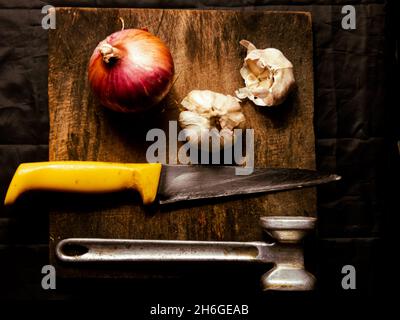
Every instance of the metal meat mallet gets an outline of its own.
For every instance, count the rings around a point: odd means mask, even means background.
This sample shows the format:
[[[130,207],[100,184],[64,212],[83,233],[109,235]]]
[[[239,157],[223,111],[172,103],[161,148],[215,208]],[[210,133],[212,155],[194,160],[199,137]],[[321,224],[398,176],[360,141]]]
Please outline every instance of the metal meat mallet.
[[[142,240],[98,239],[71,238],[60,241],[56,248],[56,255],[61,261],[78,263],[91,262],[184,262],[240,262],[272,264],[275,266],[261,277],[262,290],[300,291],[313,290],[315,283],[315,277],[305,270],[303,247],[301,242],[306,233],[315,227],[316,218],[310,217],[269,216],[260,218],[260,225],[276,242],[271,243],[261,242],[231,242],[207,241]],[[68,248],[75,248],[72,253]]]

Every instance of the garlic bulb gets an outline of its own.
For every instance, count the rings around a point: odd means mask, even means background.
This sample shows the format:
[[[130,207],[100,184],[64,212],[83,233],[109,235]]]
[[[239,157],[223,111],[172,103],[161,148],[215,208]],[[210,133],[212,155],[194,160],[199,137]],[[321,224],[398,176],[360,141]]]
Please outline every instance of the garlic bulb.
[[[186,139],[199,147],[207,147],[210,152],[209,143],[213,141],[219,141],[219,148],[222,148],[235,142],[234,129],[243,128],[245,123],[245,118],[240,105],[240,100],[235,97],[207,90],[192,90],[181,102],[183,109],[179,116],[179,123],[182,129],[185,129]]]
[[[250,42],[246,40],[241,40],[240,44],[247,48],[247,55],[244,61],[243,67],[241,68],[240,73],[245,82],[245,87],[239,89],[235,92],[237,97],[241,99],[248,98],[253,101],[256,105],[263,106],[272,106],[280,104],[284,101],[290,91],[294,86],[295,81],[293,71],[293,65],[283,54],[280,50],[274,48],[258,49]]]

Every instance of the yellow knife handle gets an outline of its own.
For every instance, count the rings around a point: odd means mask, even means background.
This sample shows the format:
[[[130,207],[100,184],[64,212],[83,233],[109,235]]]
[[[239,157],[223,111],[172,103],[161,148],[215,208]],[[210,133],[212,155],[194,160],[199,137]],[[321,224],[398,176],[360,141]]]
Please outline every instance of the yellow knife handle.
[[[142,198],[144,204],[150,204],[155,200],[161,171],[162,164],[156,163],[130,164],[119,163],[97,162],[85,161],[57,161],[53,162],[48,162],[26,163],[20,165],[16,171],[8,189],[4,203],[6,205],[13,204],[22,193],[31,190],[58,191],[69,192],[92,193],[103,193],[133,189],[139,192]]]

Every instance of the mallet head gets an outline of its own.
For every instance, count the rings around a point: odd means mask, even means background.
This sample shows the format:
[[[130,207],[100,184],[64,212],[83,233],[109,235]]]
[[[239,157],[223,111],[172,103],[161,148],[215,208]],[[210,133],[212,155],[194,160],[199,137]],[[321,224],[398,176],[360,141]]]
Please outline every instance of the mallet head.
[[[264,217],[260,218],[260,224],[267,233],[278,242],[271,247],[273,254],[274,268],[263,275],[261,279],[261,283],[263,290],[298,291],[313,290],[316,280],[314,276],[305,270],[304,263],[304,256],[303,249],[300,243],[306,234],[315,227],[316,218],[299,216],[300,217],[292,217],[272,216],[270,217]]]

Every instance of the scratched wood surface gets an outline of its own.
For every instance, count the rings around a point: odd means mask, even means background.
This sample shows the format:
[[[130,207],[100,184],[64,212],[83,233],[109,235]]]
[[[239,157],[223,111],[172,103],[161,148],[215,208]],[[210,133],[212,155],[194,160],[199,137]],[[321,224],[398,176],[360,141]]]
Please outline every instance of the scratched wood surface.
[[[248,39],[260,48],[273,47],[280,49],[294,65],[297,88],[282,106],[271,109],[256,106],[249,102],[242,103],[248,127],[255,129],[255,165],[259,167],[293,167],[314,169],[315,163],[313,120],[313,85],[311,16],[306,13],[258,11],[224,11],[129,9],[87,9],[57,8],[57,28],[50,31],[49,44],[49,64],[50,160],[89,160],[127,162],[146,162],[145,153],[151,142],[145,142],[146,133],[152,128],[161,128],[168,132],[168,121],[177,119],[179,102],[193,89],[208,89],[227,94],[234,94],[235,89],[244,86],[239,72],[246,50],[238,44],[241,39]],[[50,214],[50,257],[53,264],[57,265],[59,275],[80,275],[117,276],[124,274],[107,270],[91,272],[86,269],[58,264],[54,254],[55,245],[61,240],[70,237],[122,238],[133,239],[171,239],[251,241],[264,239],[258,223],[259,217],[265,215],[316,215],[316,199],[315,188],[211,203],[182,204],[161,208],[146,209],[141,205],[139,197],[133,193],[125,193],[101,196],[55,195],[56,202]],[[105,110],[97,101],[90,90],[87,78],[87,64],[95,45],[108,35],[120,29],[119,16],[124,19],[126,28],[147,28],[166,42],[174,58],[176,73],[173,88],[161,106],[162,112],[155,112],[145,116],[121,115]]]

